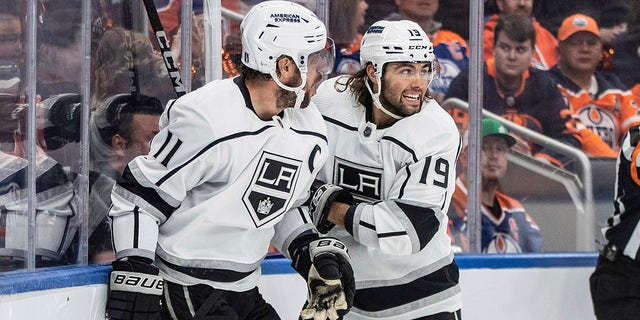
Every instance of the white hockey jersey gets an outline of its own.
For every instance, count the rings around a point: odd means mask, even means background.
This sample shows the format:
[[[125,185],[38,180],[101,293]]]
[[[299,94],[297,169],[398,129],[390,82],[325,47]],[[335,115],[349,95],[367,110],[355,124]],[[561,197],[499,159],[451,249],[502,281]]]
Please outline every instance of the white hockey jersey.
[[[330,157],[317,178],[340,186],[349,191],[360,204],[351,207],[345,219],[345,228],[335,227],[327,234],[342,240],[349,247],[357,288],[353,309],[344,319],[413,319],[442,312],[452,312],[461,308],[461,297],[458,282],[458,269],[453,259],[447,228],[448,219],[446,214],[455,188],[455,167],[460,148],[460,137],[452,118],[433,100],[426,102],[419,113],[402,119],[387,127],[377,127],[371,121],[371,111],[362,106],[349,91],[339,92],[333,87],[337,77],[323,82],[313,99],[323,116],[327,125]]]
[[[245,291],[257,286],[261,263],[271,242],[286,255],[288,245],[298,235],[313,228],[306,211],[297,207],[306,200],[311,183],[327,157],[326,128],[316,107],[312,104],[303,110],[288,109],[269,120],[261,120],[255,113],[242,77],[213,82],[169,104],[160,121],[161,131],[153,139],[149,155],[137,157],[131,162],[112,193],[113,206],[110,212],[113,220],[115,258],[134,255],[153,259],[166,280],[184,285],[203,283],[216,288],[235,291]]]
[[[37,153],[35,172],[36,204],[35,228],[36,232],[35,243],[36,263],[37,267],[60,265],[75,262],[66,260],[65,254],[72,242],[80,223],[77,212],[79,198],[61,165],[42,151]],[[20,268],[27,267],[23,264],[28,248],[28,243],[31,239],[26,236],[29,224],[28,204],[29,194],[27,187],[27,172],[28,161],[23,158],[0,152],[0,229],[6,233],[4,238],[3,245],[0,249],[0,256],[7,256],[15,258],[16,266]]]

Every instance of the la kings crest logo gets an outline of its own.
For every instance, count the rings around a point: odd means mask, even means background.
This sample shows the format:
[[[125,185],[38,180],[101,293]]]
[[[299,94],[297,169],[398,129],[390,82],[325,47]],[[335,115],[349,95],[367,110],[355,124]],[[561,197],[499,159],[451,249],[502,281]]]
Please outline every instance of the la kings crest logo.
[[[264,151],[252,178],[250,185],[243,195],[243,202],[245,206],[250,214],[255,225],[259,227],[269,222],[284,213],[290,200],[298,179],[302,161],[284,157]]]
[[[335,184],[349,191],[356,200],[367,202],[377,201],[381,199],[382,185],[382,168],[366,166],[335,157],[334,168],[334,175],[333,180]]]

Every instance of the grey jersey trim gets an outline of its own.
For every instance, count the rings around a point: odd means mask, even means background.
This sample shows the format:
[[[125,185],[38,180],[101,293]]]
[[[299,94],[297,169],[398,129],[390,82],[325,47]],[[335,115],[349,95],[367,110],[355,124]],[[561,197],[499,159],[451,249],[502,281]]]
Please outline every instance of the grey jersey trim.
[[[383,287],[387,286],[402,285],[433,273],[433,272],[437,271],[446,266],[450,265],[453,261],[454,257],[453,253],[450,254],[437,261],[434,261],[432,264],[426,265],[422,268],[416,269],[402,277],[401,278],[384,280],[368,280],[358,281],[356,278],[356,285],[357,289],[361,289]]]

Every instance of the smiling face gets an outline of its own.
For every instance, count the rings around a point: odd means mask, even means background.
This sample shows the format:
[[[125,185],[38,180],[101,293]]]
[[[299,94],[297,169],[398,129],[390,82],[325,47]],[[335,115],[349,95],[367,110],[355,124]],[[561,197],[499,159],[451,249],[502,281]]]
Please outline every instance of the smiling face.
[[[380,101],[385,108],[396,115],[403,116],[409,116],[420,111],[423,102],[428,94],[427,90],[429,83],[430,68],[431,64],[428,62],[399,62],[386,64],[381,81],[382,85],[382,89],[380,97]]]

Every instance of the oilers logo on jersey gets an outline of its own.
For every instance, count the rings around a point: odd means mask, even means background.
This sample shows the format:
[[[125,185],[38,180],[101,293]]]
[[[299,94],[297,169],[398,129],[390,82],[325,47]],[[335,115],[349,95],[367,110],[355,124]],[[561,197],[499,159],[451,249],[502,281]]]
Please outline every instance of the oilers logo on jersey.
[[[522,251],[517,241],[510,235],[506,233],[500,232],[496,232],[493,236],[487,247],[483,251],[483,253],[496,253],[500,254],[509,253],[521,253]]]
[[[618,134],[617,130],[618,124],[616,117],[611,111],[604,108],[601,108],[593,104],[588,104],[578,110],[578,115],[582,123],[588,128],[599,135],[605,143],[606,143],[615,150],[617,150],[618,146],[617,138]]]
[[[242,198],[245,206],[250,214],[256,227],[259,227],[278,217],[285,212],[291,198],[298,178],[301,165],[301,161],[285,157],[267,152],[263,152],[253,176],[250,185],[245,192]]]
[[[334,164],[334,175],[333,180],[335,184],[345,189],[350,191],[355,200],[366,202],[370,202],[381,199],[382,181],[382,169],[374,167],[366,166],[343,159],[336,156]]]

